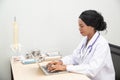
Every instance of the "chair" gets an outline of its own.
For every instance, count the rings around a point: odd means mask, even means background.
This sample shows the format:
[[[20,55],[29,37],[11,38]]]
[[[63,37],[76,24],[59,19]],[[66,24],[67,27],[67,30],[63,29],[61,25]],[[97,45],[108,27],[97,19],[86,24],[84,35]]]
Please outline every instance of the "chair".
[[[120,80],[120,46],[115,45],[111,44],[108,45],[110,45],[111,55],[112,53],[112,58],[115,70],[115,80]]]

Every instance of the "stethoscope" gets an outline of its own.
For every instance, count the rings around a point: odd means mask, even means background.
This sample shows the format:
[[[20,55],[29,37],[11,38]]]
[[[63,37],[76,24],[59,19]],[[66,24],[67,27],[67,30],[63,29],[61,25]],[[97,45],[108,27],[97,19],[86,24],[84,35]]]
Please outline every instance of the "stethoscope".
[[[83,59],[88,55],[91,53],[93,45],[95,44],[100,35],[100,32],[92,44],[88,46],[86,50],[83,49],[85,49],[85,43],[83,43],[80,49],[80,58]],[[84,50],[85,52],[82,51]]]

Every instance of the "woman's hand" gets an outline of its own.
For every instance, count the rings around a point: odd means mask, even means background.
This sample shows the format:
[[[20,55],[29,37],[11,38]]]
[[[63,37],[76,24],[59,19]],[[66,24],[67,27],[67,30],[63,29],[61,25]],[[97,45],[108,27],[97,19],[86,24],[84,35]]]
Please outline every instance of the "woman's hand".
[[[62,61],[53,61],[49,63],[48,62],[47,67],[50,67],[52,65],[62,65],[63,64]]]
[[[62,70],[66,70],[66,66],[62,65],[63,64],[62,61],[53,61],[47,64],[47,69],[51,72]]]
[[[65,71],[66,70],[66,66],[65,65],[61,65],[57,64],[58,65],[53,65],[49,66],[48,70],[51,72],[60,71]]]

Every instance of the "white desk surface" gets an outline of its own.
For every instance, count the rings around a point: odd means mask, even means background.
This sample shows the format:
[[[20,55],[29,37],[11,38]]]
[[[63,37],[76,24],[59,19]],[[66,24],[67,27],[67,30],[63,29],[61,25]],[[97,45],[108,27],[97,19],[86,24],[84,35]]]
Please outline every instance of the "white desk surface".
[[[44,75],[42,71],[41,71],[39,67],[36,63],[34,64],[23,64],[20,62],[19,61],[15,62],[14,62],[11,60],[12,71],[14,80],[91,80],[86,76],[81,74],[71,73],[58,74],[52,75]]]

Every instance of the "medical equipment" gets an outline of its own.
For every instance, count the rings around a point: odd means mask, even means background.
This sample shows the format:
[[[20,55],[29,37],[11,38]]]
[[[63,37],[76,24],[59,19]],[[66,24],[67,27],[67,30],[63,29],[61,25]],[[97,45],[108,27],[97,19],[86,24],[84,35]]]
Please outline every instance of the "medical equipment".
[[[100,33],[99,33],[95,40],[92,44],[88,46],[85,52],[83,51],[85,48],[85,44],[83,43],[79,53],[80,53],[81,59],[85,58],[85,57],[91,53],[92,49],[93,46],[99,37],[100,35]],[[89,51],[88,52],[88,50],[89,50]]]

